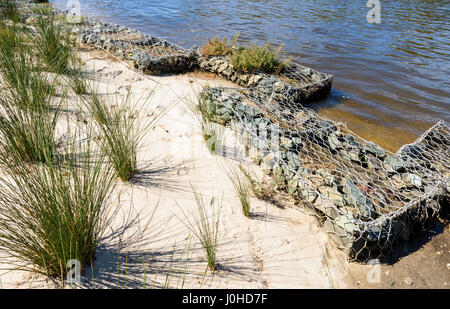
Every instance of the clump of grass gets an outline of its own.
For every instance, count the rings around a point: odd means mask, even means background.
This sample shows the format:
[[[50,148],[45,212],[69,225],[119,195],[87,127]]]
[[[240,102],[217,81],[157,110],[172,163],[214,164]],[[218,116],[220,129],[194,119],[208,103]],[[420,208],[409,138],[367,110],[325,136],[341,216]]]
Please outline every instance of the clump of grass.
[[[3,18],[9,19],[14,22],[19,22],[20,18],[20,13],[17,5],[16,0],[2,0],[2,3],[0,3],[0,17]]]
[[[94,259],[97,245],[108,221],[108,213],[104,206],[113,185],[113,173],[104,156],[92,153],[94,149],[89,138],[84,142],[80,142],[80,137],[74,137],[65,147],[65,154],[55,163],[29,165],[20,163],[13,166],[2,166],[8,177],[0,178],[0,250],[8,254],[12,261],[20,261],[12,265],[16,269],[31,271],[54,278],[65,278],[67,262],[72,259],[79,260],[83,270],[85,265],[89,265]]]
[[[3,106],[3,113],[0,113],[0,153],[2,153],[2,157],[12,164],[19,161],[30,162],[50,162],[53,158],[57,151],[57,146],[54,133],[57,120],[60,114],[58,109],[53,113],[48,109],[51,107],[44,107],[40,110],[24,110],[12,105],[0,98],[0,101]]]
[[[217,37],[208,40],[206,44],[202,46],[200,53],[205,57],[225,56],[230,55],[233,51],[233,47],[236,43],[238,39],[239,35],[238,33],[234,38],[230,40],[226,37],[221,40]]]
[[[234,68],[240,71],[247,73],[261,72],[278,74],[278,73],[282,72],[288,63],[288,61],[282,61],[279,57],[279,55],[282,50],[282,46],[276,51],[272,50],[268,44],[262,47],[255,45],[245,47],[241,47],[235,50],[231,56],[230,61]]]
[[[239,198],[242,209],[243,214],[247,217],[251,217],[250,208],[250,199],[251,187],[249,181],[243,175],[240,170],[229,164],[227,167],[226,173],[228,177],[231,181],[233,185],[235,192]]]
[[[48,70],[55,73],[60,74],[68,73],[70,69],[69,66],[71,59],[74,57],[73,52],[73,48],[70,35],[66,24],[64,27],[57,25],[54,16],[46,16],[42,14],[38,16],[36,23],[36,32],[32,34],[31,40],[32,39],[37,50],[38,57],[43,60]]]
[[[161,117],[168,109],[160,113],[154,114],[143,124],[141,116],[144,107],[146,106],[146,101],[138,108],[139,99],[133,104],[130,100],[130,93],[123,99],[115,97],[115,105],[110,102],[105,102],[98,96],[94,94],[88,99],[83,100],[97,124],[103,137],[101,144],[102,151],[109,157],[118,177],[125,182],[131,180],[138,170],[137,161],[137,156],[142,140],[145,136],[156,124]]]
[[[7,29],[4,25],[0,25],[0,47],[2,51],[0,55],[0,69],[6,89],[0,99],[1,108],[0,113],[0,152],[9,154],[3,157],[13,164],[15,160],[30,162],[45,162],[50,160],[56,151],[56,145],[54,139],[54,133],[57,120],[59,116],[59,104],[63,103],[64,97],[56,104],[51,105],[51,99],[55,92],[52,80],[44,75],[39,65],[34,61],[31,48],[21,43],[18,37],[14,37],[7,31],[15,31],[14,28]]]
[[[89,93],[89,88],[82,74],[76,73],[71,76],[69,82],[72,89],[77,95],[84,95]]]
[[[41,5],[32,8],[32,12],[35,14],[45,15],[49,15],[51,14],[53,10],[53,6],[47,2],[50,2],[47,0],[38,0],[37,3],[41,3]]]
[[[201,244],[206,256],[208,268],[213,272],[216,270],[217,262],[217,251],[219,232],[220,212],[221,202],[217,203],[213,197],[209,204],[209,209],[206,205],[202,195],[198,193],[192,188],[197,206],[197,215],[192,218],[190,218],[182,211],[186,221],[181,220],[197,238]]]

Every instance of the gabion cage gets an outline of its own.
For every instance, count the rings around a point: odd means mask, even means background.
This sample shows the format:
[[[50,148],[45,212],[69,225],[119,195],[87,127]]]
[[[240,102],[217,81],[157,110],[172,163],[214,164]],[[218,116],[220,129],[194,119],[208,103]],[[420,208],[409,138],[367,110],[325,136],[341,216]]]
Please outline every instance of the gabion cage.
[[[81,43],[105,50],[117,57],[125,60],[135,69],[147,74],[155,75],[160,74],[184,73],[190,71],[197,66],[197,57],[195,49],[186,50],[182,47],[161,38],[145,34],[137,30],[131,29],[127,27],[108,23],[103,23],[90,18],[85,17],[82,22],[74,28],[74,33],[80,36]]]
[[[338,247],[346,251],[349,259],[363,261],[389,255],[398,241],[408,241],[413,235],[433,226],[445,199],[448,181],[448,149],[450,138],[447,125],[441,123],[435,126],[414,144],[406,146],[397,154],[392,154],[374,143],[366,141],[349,130],[342,123],[336,123],[321,117],[312,110],[301,106],[287,95],[276,93],[267,94],[255,89],[207,88],[200,94],[200,104],[208,120],[230,125],[257,151],[256,161],[268,174],[276,178],[292,196],[301,201],[305,208],[319,218],[324,228]]]
[[[304,103],[318,100],[326,96],[330,91],[333,79],[332,75],[326,73],[322,73],[307,67],[301,65],[293,61],[289,61],[285,68],[279,73],[275,75],[261,72],[253,73],[246,73],[236,70],[230,62],[228,56],[218,57],[206,57],[199,55],[199,64],[202,69],[219,75],[241,86],[251,88],[256,87],[261,92],[268,94],[278,94],[288,98],[295,103]]]

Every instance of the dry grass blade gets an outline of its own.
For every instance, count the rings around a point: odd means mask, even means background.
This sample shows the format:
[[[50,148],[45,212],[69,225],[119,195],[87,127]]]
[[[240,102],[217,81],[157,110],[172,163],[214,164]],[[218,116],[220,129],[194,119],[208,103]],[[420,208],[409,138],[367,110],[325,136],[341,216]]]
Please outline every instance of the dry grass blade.
[[[208,268],[214,272],[217,266],[217,255],[216,257],[218,243],[221,202],[217,203],[213,197],[208,206],[206,205],[202,195],[198,193],[192,188],[197,206],[197,215],[195,215],[190,219],[185,212],[181,209],[185,220],[180,219],[198,239],[205,252]]]
[[[232,183],[235,191],[239,199],[242,209],[243,214],[247,217],[251,217],[250,206],[250,199],[251,187],[249,181],[241,171],[241,170],[230,164],[226,164],[225,171],[228,177]]]

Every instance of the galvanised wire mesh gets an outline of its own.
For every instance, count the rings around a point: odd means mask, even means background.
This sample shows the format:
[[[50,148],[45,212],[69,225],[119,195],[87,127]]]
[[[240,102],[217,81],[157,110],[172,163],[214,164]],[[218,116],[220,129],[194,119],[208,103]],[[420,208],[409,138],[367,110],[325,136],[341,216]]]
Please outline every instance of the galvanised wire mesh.
[[[199,102],[205,118],[226,125],[230,124],[258,154],[256,158],[261,167],[297,199],[313,214],[317,216],[338,247],[346,251],[350,260],[365,260],[389,255],[397,242],[409,240],[411,236],[432,226],[444,204],[449,176],[448,148],[450,140],[448,127],[443,123],[436,125],[415,143],[404,147],[398,154],[393,154],[351,132],[344,124],[332,122],[294,101],[290,95],[277,92],[266,92],[259,89],[207,88],[201,93]]]
[[[194,49],[187,50],[175,44],[161,38],[145,34],[139,31],[122,26],[109,23],[103,23],[87,17],[84,17],[80,23],[74,27],[74,34],[78,34],[82,43],[96,48],[103,49],[120,58],[128,61],[133,68],[147,74],[185,73],[197,65],[196,53]]]
[[[259,91],[267,95],[272,94],[281,96],[284,98],[288,98],[294,102],[299,103],[303,103],[317,100],[325,96],[330,92],[333,76],[326,73],[322,73],[294,62],[287,59],[284,62],[288,63],[280,73],[276,75],[262,72],[247,73],[241,72],[233,67],[228,56],[204,57],[199,52],[199,65],[202,69],[219,75],[236,83],[241,86],[250,88],[257,87]]]

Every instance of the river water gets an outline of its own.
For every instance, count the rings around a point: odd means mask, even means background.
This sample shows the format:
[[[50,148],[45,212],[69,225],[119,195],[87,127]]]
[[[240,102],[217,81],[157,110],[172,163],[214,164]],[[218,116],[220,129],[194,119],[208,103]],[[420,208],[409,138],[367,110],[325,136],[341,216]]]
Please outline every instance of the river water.
[[[286,52],[296,57],[298,61],[315,69],[335,75],[332,92],[327,98],[310,106],[328,118],[347,123],[348,127],[367,139],[374,141],[393,152],[406,142],[411,142],[425,130],[439,120],[450,121],[450,0],[381,0],[381,24],[369,24],[366,17],[369,10],[366,0],[194,0],[190,1],[176,0],[153,1],[135,0],[80,0],[82,14],[99,18],[103,20],[132,27],[147,33],[165,38],[185,47],[204,44],[211,37],[233,36],[237,32],[241,33],[240,39],[244,42],[254,41],[261,44],[268,42],[276,46],[284,43]],[[53,4],[59,8],[65,8],[68,0],[54,0]]]

